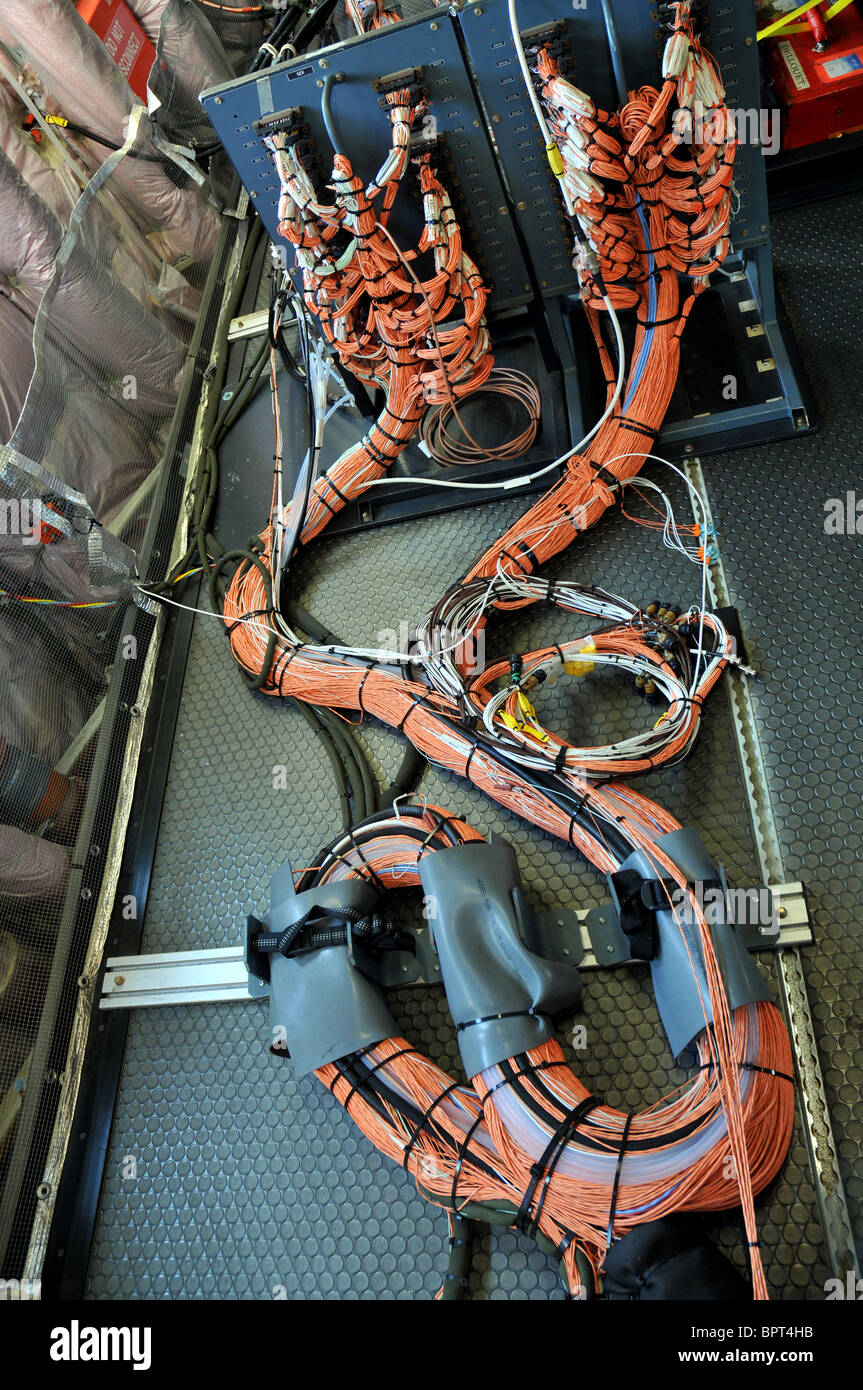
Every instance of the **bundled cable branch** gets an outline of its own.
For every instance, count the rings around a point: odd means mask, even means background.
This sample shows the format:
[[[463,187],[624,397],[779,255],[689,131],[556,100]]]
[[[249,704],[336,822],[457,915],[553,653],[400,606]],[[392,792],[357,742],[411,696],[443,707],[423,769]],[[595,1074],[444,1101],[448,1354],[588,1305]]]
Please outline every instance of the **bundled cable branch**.
[[[542,127],[548,134],[549,158],[576,233],[576,258],[587,319],[593,333],[608,391],[608,407],[599,429],[563,459],[564,475],[475,565],[470,576],[493,575],[502,556],[510,573],[528,573],[569,545],[575,532],[588,528],[616,500],[615,481],[635,477],[649,457],[663,423],[677,379],[681,338],[696,300],[728,254],[736,139],[719,70],[695,31],[689,0],[673,5],[674,19],[664,58],[662,88],[645,87],[630,93],[617,113],[603,112],[564,76],[547,46],[534,55],[540,96],[531,89]],[[637,330],[624,382],[615,368],[602,321],[619,309],[637,312]],[[693,117],[708,107],[710,121]],[[521,49],[521,39],[514,24],[514,40]]]
[[[331,176],[333,202],[322,203],[304,166],[300,140],[288,130],[271,133],[265,137],[280,183],[279,232],[293,248],[302,278],[304,304],[343,366],[359,381],[382,391],[387,401],[378,419],[355,446],[349,449],[315,483],[299,542],[306,545],[347,502],[384,474],[418,430],[424,414],[442,405],[458,416],[458,402],[488,384],[494,365],[485,314],[487,287],[466,249],[450,197],[436,174],[429,151],[415,157],[424,224],[416,250],[403,251],[388,228],[393,205],[412,160],[410,135],[425,105],[406,87],[388,93],[385,98],[391,127],[391,149],[373,181],[364,187],[339,143],[331,105],[336,85],[331,74],[326,80],[322,101],[327,128],[336,151]],[[540,411],[536,388],[510,371],[494,378],[495,391],[526,396],[531,427],[499,456],[507,457],[530,446]],[[427,252],[432,260],[432,274],[421,280],[410,263]],[[435,454],[435,431],[425,431],[430,453]],[[480,459],[490,454],[467,435]]]

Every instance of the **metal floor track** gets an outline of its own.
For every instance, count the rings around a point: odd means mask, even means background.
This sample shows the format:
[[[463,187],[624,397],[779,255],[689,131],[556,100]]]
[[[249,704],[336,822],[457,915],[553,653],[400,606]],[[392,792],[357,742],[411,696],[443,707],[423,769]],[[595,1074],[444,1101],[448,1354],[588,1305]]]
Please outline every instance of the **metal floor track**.
[[[147,1009],[132,1016],[87,1285],[88,1298],[428,1298],[438,1290],[446,1264],[446,1220],[418,1197],[409,1179],[375,1151],[312,1076],[299,1081],[268,1050],[268,1016],[260,1004]],[[728,578],[759,676],[752,689],[785,871],[807,883],[817,943],[802,952],[840,1164],[858,1237],[863,1234],[863,1032],[860,1025],[863,937],[859,914],[860,633],[845,596],[860,589],[862,538],[824,535],[825,501],[853,490],[863,431],[856,404],[863,395],[856,258],[863,194],[777,217],[775,235],[778,277],[823,414],[823,430],[809,439],[707,459],[704,463]],[[312,733],[289,709],[244,691],[219,624],[201,617],[195,625],[147,912],[143,951],[183,950],[236,942],[247,912],[265,907],[270,874],[286,860],[305,865],[338,827],[336,793]],[[408,628],[524,506],[509,500],[464,512],[317,543],[300,573],[302,602],[346,641],[377,644],[384,629]],[[589,1048],[571,1059],[587,1085],[620,1107],[641,1107],[679,1081],[658,1022],[646,968],[586,975],[583,1011]],[[710,701],[701,742],[685,766],[645,778],[640,786],[685,823],[695,824],[735,885],[759,880],[726,693],[722,687]],[[800,1119],[788,1162],[757,1206],[768,1281],[775,1299],[822,1299],[829,1275]],[[502,811],[457,779],[430,768],[420,790],[484,831],[510,837],[535,906],[591,906],[606,897],[601,879],[563,847]],[[694,569],[620,516],[610,516],[547,569],[601,584],[638,601],[692,601]],[[489,1231],[476,1249],[471,1284],[473,1298],[546,1299],[563,1297],[553,1263],[521,1236]],[[603,737],[641,714],[630,691],[563,681],[541,708],[559,725]],[[460,1073],[455,1037],[441,989],[403,990],[393,995],[393,1011],[406,1036],[454,1074]],[[498,623],[489,640],[505,653],[541,635],[544,645],[571,633],[561,614]],[[389,781],[400,762],[401,741],[387,730],[366,726],[361,736],[381,774]],[[709,1227],[733,1259],[744,1264],[740,1225],[733,1214]],[[273,769],[287,768],[287,789],[273,790]],[[776,962],[761,956],[770,978]]]

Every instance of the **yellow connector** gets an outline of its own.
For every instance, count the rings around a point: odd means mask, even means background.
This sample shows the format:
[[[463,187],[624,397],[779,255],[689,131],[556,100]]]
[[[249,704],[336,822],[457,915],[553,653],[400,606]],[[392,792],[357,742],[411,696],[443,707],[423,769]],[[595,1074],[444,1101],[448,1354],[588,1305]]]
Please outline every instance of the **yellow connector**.
[[[564,670],[567,675],[577,677],[589,674],[593,670],[594,662],[581,662],[572,660],[564,663]],[[588,639],[579,646],[578,650],[586,654],[595,654],[597,650],[593,639]]]
[[[514,716],[505,711],[500,712],[500,718],[505,725],[512,730],[518,730],[520,727],[519,723]]]
[[[557,143],[552,141],[546,147],[548,162],[552,172],[558,179],[562,177],[564,173],[564,162]]]
[[[519,690],[517,693],[518,704],[522,714],[532,718],[536,717],[535,710],[530,701],[523,691]]]
[[[545,731],[540,728],[524,724],[520,724],[519,728],[521,732],[530,736],[544,744],[549,742],[549,736]]]

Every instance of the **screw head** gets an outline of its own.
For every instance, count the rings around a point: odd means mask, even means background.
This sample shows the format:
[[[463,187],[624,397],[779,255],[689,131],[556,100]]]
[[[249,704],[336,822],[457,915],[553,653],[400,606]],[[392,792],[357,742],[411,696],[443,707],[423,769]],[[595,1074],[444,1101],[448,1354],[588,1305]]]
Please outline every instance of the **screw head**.
[[[437,31],[439,27],[438,23],[433,21],[430,25],[430,29],[433,31]]]
[[[223,104],[223,98],[220,96],[216,96],[214,99],[214,104],[219,105]]]
[[[319,67],[325,71],[329,65],[327,60],[323,58],[319,60]]]
[[[114,978],[114,982],[116,986],[122,986],[125,982],[125,975],[116,975]]]

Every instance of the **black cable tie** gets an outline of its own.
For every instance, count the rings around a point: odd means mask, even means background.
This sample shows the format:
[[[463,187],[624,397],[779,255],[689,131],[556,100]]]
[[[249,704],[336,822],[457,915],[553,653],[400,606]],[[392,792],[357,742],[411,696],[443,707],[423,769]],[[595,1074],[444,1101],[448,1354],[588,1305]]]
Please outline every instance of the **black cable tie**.
[[[405,713],[400,722],[396,727],[398,734],[404,733],[405,727],[408,719],[413,713],[416,707],[424,702],[425,696],[420,694],[419,696],[414,696],[411,704]]]
[[[503,549],[501,553],[503,557],[511,559],[518,567],[522,574],[528,577],[532,577],[532,570],[525,567],[520,558],[507,549]]]
[[[421,1055],[416,1048],[406,1047],[376,1063],[372,1068],[368,1069],[360,1081],[353,1083],[345,1099],[341,1104],[346,1112],[349,1113],[348,1108],[354,1094],[366,1089],[372,1077],[383,1067],[401,1056],[409,1054]]]
[[[642,434],[655,441],[658,436],[657,430],[640,423],[620,418],[619,422],[622,428]]]
[[[322,475],[321,482],[328,485],[345,506],[351,500],[343,494],[327,472]]]
[[[566,744],[561,744],[555,759],[554,767],[555,773],[559,774],[564,770],[569,750]]]
[[[230,624],[226,624],[228,635],[231,635],[236,628],[246,625],[251,619],[262,616],[272,616],[275,610],[271,605],[267,607],[245,613],[239,618]]]
[[[362,700],[363,689],[366,681],[374,668],[370,667],[365,671],[358,690],[358,706],[362,714],[366,713]]]
[[[390,442],[397,445],[401,448],[405,445],[406,441],[388,432],[378,421],[374,427],[379,433],[384,435]]]
[[[512,1076],[508,1076],[497,1082],[484,1096],[483,1105],[488,1101],[495,1092],[505,1086],[513,1084],[524,1077],[530,1076],[536,1073],[555,1068],[568,1067],[569,1063],[564,1060],[559,1061],[546,1061],[536,1064],[531,1064],[516,1073]]]
[[[526,1189],[517,1215],[513,1224],[527,1235],[534,1235],[537,1231],[542,1208],[554,1170],[570,1139],[583,1119],[603,1102],[599,1096],[587,1096],[580,1103],[567,1113],[554,1131],[540,1159],[530,1166],[531,1180]],[[534,1218],[528,1219],[535,1192],[545,1174],[542,1192]]]
[[[621,479],[616,475],[605,465],[594,460],[590,460],[589,466],[594,469],[595,473],[599,476],[600,481],[613,492],[622,491],[624,485]]]
[[[450,1202],[452,1208],[456,1211],[457,1193],[457,1185],[464,1159],[468,1154],[468,1147],[473,1136],[479,1126],[485,1120],[482,1112],[477,1117],[468,1131],[460,1148],[455,1166]]]
[[[467,758],[463,774],[464,777],[469,779],[470,773],[470,769],[473,758],[478,750],[480,746],[479,742],[475,742],[472,746],[469,754]]]
[[[364,854],[354,835],[352,828],[348,828],[345,832],[362,863],[367,869],[371,878],[380,892],[385,892],[386,888],[376,871]]]
[[[437,824],[428,834],[422,843],[417,857],[419,862],[435,835],[440,834],[447,824],[454,824],[458,821],[459,817],[455,815],[438,815],[434,812],[437,816]]]
[[[329,1092],[334,1095],[335,1086],[340,1079],[348,1080],[347,1073],[342,1070],[338,1059],[333,1064],[336,1069],[336,1074],[328,1087]],[[350,1060],[353,1062],[359,1061],[376,1047],[379,1043],[375,1042],[366,1045],[361,1049],[350,1055]]]
[[[497,1013],[457,1024],[457,1032],[460,1033],[473,1026],[477,1026],[484,1023],[519,1017],[534,1017],[551,1018],[546,1012],[533,1008],[526,1010],[520,1010]]]
[[[432,1101],[414,1130],[405,1148],[403,1163],[403,1168],[407,1171],[408,1160],[415,1143],[426,1126],[433,1112],[451,1093],[462,1087],[463,1083],[459,1081],[454,1081]]]
[[[280,658],[272,672],[272,684],[278,684],[279,694],[282,695],[282,681],[287,672],[292,661],[299,653],[303,648],[302,644],[295,648],[286,647],[284,656]],[[282,665],[284,661],[283,669],[279,669]]]
[[[738,1068],[764,1074],[770,1075],[789,1082],[792,1086],[796,1086],[796,1082],[793,1076],[775,1069],[769,1068],[747,1061],[737,1062]],[[699,1066],[698,1071],[703,1071],[711,1069],[715,1067],[715,1062],[711,1060],[706,1063]]]
[[[607,1248],[610,1248],[613,1242],[613,1229],[621,1176],[623,1160],[630,1128],[635,1114],[631,1111],[626,1118],[620,1144],[611,1196],[607,1234]]]
[[[679,322],[679,313],[667,318],[659,320],[646,320],[638,319],[640,326],[647,330],[652,330],[658,327]]]

